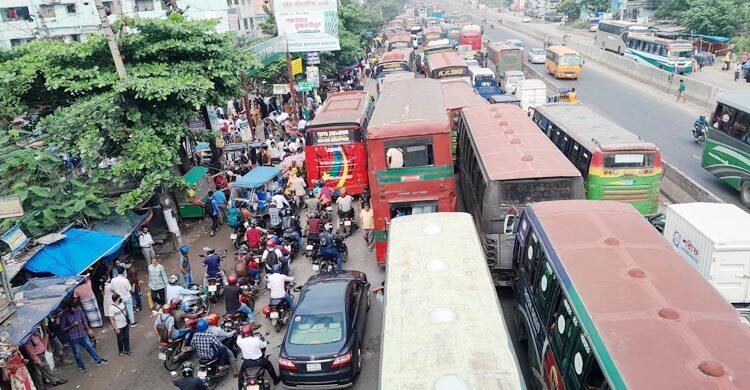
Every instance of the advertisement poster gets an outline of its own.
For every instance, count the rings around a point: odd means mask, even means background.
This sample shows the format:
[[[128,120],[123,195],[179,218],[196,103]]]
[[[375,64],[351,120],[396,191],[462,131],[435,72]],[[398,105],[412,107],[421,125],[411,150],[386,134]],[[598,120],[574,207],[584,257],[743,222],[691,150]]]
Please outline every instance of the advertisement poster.
[[[289,52],[331,51],[340,50],[339,37],[339,33],[337,4],[337,0],[274,0],[274,11],[279,35],[287,34]]]

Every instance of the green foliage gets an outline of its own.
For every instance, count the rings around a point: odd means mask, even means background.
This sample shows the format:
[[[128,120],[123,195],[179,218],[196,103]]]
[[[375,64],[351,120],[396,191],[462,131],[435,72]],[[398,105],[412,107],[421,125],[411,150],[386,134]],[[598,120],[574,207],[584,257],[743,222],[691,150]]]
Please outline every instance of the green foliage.
[[[12,135],[10,131],[0,129],[0,188],[4,188],[3,195],[19,195],[25,212],[23,217],[0,220],[0,231],[4,232],[16,224],[20,224],[28,234],[35,238],[59,229],[71,223],[85,226],[91,221],[110,215],[110,210],[102,198],[102,187],[86,175],[74,176],[62,163],[59,157],[53,153],[41,147],[34,148],[21,146],[15,143],[23,140],[17,136]]]
[[[122,80],[118,78],[104,37],[93,35],[86,42],[66,44],[55,41],[39,41],[13,49],[0,66],[0,125],[9,123],[15,116],[38,112],[42,116],[37,127],[44,135],[47,143],[61,151],[80,156],[87,171],[89,186],[121,189],[121,194],[114,199],[118,211],[139,206],[151,197],[158,187],[168,188],[181,182],[174,167],[178,163],[182,140],[191,135],[185,122],[196,115],[205,105],[239,96],[240,65],[253,65],[253,59],[235,49],[232,35],[215,33],[215,21],[187,21],[176,12],[168,20],[148,19],[135,19],[127,23],[136,33],[121,34],[121,50],[128,76]],[[98,164],[105,158],[119,161],[110,169],[97,169]],[[5,170],[0,168],[0,176],[5,177]]]
[[[689,8],[679,14],[679,22],[690,32],[699,34],[714,35],[732,37],[743,22],[742,15],[737,6],[730,0],[688,0]]]
[[[277,35],[278,33],[274,14],[267,5],[262,6],[263,11],[269,16],[266,20],[259,24],[259,27],[263,33],[272,37]]]
[[[566,16],[568,20],[575,20],[580,18],[581,11],[578,5],[575,0],[564,0],[556,5],[556,10]]]
[[[732,46],[732,51],[735,53],[750,53],[750,36],[742,36],[744,37],[738,37],[734,38],[731,42]]]
[[[593,14],[597,12],[606,12],[610,10],[611,4],[611,0],[584,0],[580,2],[580,7],[587,10],[589,14]]]

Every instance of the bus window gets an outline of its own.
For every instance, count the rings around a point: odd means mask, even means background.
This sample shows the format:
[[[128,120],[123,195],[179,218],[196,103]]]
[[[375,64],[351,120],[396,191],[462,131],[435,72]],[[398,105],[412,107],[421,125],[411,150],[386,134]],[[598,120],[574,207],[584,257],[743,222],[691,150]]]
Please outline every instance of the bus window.
[[[434,158],[431,138],[420,138],[416,139],[389,141],[385,143],[386,160],[389,162],[389,169],[428,166],[434,165]]]
[[[572,149],[570,154],[569,159],[575,165],[580,154],[580,150],[581,150],[580,146],[577,142],[573,141],[572,144]]]
[[[542,265],[538,276],[539,280],[536,284],[538,287],[535,293],[536,302],[540,315],[542,316],[541,321],[544,323],[549,323],[549,317],[554,301],[554,295],[558,289],[556,277],[551,266],[547,260]]]
[[[433,213],[438,211],[437,202],[418,202],[420,203],[398,204],[392,204],[390,208],[391,219],[397,218],[403,216],[420,214]]]
[[[542,251],[540,243],[535,233],[531,232],[526,243],[525,255],[522,266],[523,271],[526,275],[532,290],[534,289],[537,281],[534,274],[539,267],[539,259],[542,255]]]
[[[593,372],[587,369],[590,362],[597,366],[596,361],[593,356],[591,347],[583,332],[580,332],[575,341],[569,361],[571,362],[565,376],[567,378],[566,383],[573,384],[572,388],[583,389],[588,389],[590,388],[599,389],[603,382],[603,377],[597,378],[596,370]],[[595,387],[591,387],[595,383]]]
[[[654,166],[655,153],[619,153],[615,154],[605,154],[604,159],[604,164],[605,168],[614,169],[641,168],[649,168]]]
[[[552,335],[552,350],[556,351],[555,356],[561,372],[566,372],[570,361],[571,351],[573,348],[575,338],[578,336],[580,325],[577,319],[574,315],[570,306],[566,298],[562,298],[559,305],[555,311],[555,315],[550,319],[552,323],[550,327]]]
[[[580,156],[578,160],[575,164],[576,166],[585,178],[588,174],[588,170],[590,163],[591,157],[589,152],[584,149]]]

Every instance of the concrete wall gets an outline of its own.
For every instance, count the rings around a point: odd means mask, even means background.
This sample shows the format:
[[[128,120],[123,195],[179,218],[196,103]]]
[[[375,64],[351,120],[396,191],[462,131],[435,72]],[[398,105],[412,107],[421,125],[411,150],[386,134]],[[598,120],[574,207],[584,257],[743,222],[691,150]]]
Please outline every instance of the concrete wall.
[[[628,58],[582,43],[568,40],[565,45],[578,51],[586,61],[596,63],[626,76],[644,83],[666,93],[675,94],[680,80],[680,75],[670,73],[646,64],[638,63]],[[689,79],[685,79],[687,101],[712,110],[715,105],[717,95],[724,90],[700,81]],[[509,28],[541,41],[547,37],[546,33],[533,27],[532,25],[519,23],[512,20],[503,19],[502,24]],[[556,44],[562,42],[562,34],[551,36],[551,42]]]

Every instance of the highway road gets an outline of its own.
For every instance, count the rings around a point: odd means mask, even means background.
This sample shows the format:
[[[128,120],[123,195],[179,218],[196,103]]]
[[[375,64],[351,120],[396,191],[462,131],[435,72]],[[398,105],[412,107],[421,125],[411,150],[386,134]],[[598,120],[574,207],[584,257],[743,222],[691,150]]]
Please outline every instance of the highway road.
[[[644,139],[655,144],[661,149],[662,157],[702,185],[727,202],[734,203],[741,207],[737,191],[720,181],[701,167],[700,163],[702,147],[694,142],[691,135],[692,125],[698,115],[706,112],[691,104],[677,103],[675,96],[660,92],[644,84],[613,72],[596,64],[586,63],[579,80],[556,80],[546,75],[544,64],[532,65],[535,69],[561,87],[575,87],[580,102],[590,107],[600,114]],[[531,38],[516,31],[495,24],[495,29],[485,28],[485,37],[493,41],[500,41],[513,38],[522,40],[527,48],[534,47],[542,47],[542,42]],[[447,11],[446,16],[456,9],[460,13],[466,13],[466,6],[455,2],[441,2]],[[482,19],[474,15],[474,23],[480,24]]]

